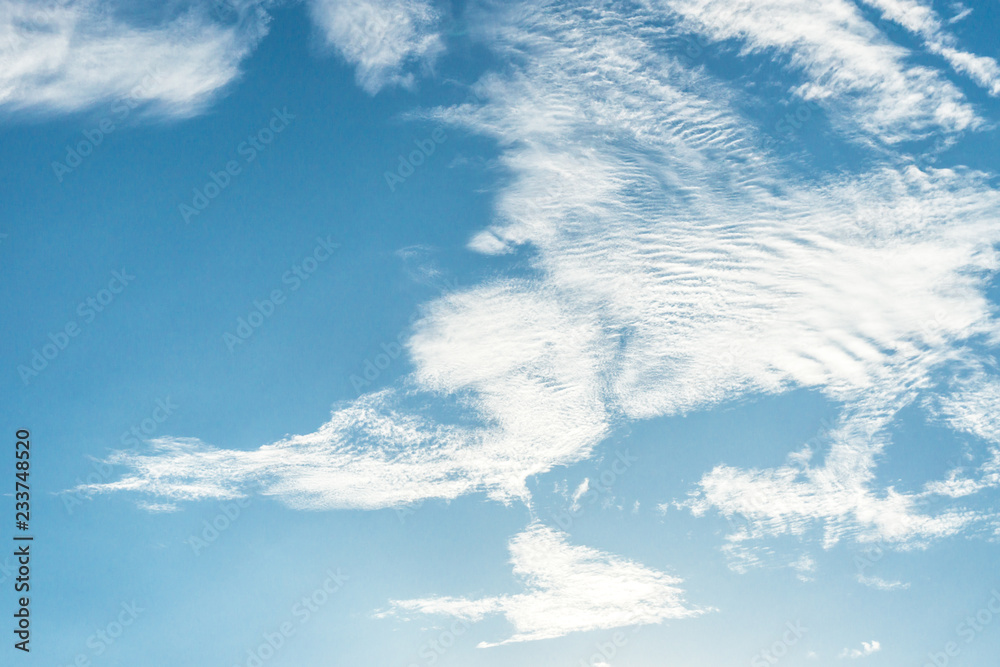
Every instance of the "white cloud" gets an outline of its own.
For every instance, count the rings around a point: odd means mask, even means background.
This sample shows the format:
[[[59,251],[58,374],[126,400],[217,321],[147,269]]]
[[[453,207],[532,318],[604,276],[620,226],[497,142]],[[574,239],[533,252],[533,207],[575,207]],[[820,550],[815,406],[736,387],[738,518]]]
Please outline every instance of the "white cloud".
[[[274,496],[293,507],[303,509],[361,508],[368,509],[405,505],[428,497],[451,498],[484,486],[486,481],[476,473],[475,455],[463,456],[464,448],[474,448],[475,433],[465,429],[435,425],[419,416],[394,412],[391,393],[368,395],[335,411],[330,420],[314,433],[288,437],[282,441],[249,451],[218,449],[194,439],[162,438],[152,441],[150,453],[116,452],[107,462],[124,466],[130,471],[120,480],[104,484],[80,486],[79,491],[94,493],[128,491],[177,500],[227,499],[241,497],[253,492]]]
[[[838,657],[854,659],[865,657],[877,652],[881,649],[880,643],[874,640],[870,642],[862,642],[861,648],[848,649],[846,648],[842,650]]]
[[[1000,379],[979,370],[965,378],[954,382],[949,393],[929,399],[927,407],[930,413],[953,429],[971,434],[988,442],[1000,444]]]
[[[127,98],[159,115],[188,116],[203,110],[223,88],[241,76],[240,65],[268,32],[270,0],[222,0],[211,3],[186,2],[127,14],[128,3],[100,3],[95,0],[53,0],[45,5],[25,0],[0,0],[0,108],[68,113]],[[388,85],[413,85],[413,66],[429,66],[444,48],[436,27],[439,16],[430,0],[310,0],[308,8],[328,44],[356,69],[358,83],[371,94]]]
[[[514,627],[516,634],[496,644],[484,643],[480,647],[558,637],[571,633],[654,623],[696,616],[707,611],[686,606],[679,585],[681,580],[633,562],[590,548],[568,544],[565,534],[536,523],[510,540],[509,546],[514,573],[524,584],[526,593],[477,599],[437,597],[392,602],[391,613],[446,615],[469,621],[478,621],[489,615],[503,614]]]
[[[884,17],[897,23],[910,32],[920,36],[929,51],[943,57],[955,70],[968,76],[994,96],[1000,95],[1000,66],[995,59],[972,54],[960,49],[956,38],[947,32],[940,18],[930,5],[918,0],[862,0],[867,4],[878,9]]]
[[[806,582],[815,580],[813,575],[817,569],[815,560],[807,554],[803,554],[799,559],[791,563],[790,567],[798,573],[797,578],[802,581]]]
[[[802,99],[819,101],[828,108],[843,127],[856,126],[891,143],[924,135],[936,130],[953,131],[976,127],[980,121],[959,90],[939,73],[926,67],[908,64],[909,50],[890,42],[872,25],[864,19],[856,6],[846,0],[827,0],[819,4],[808,0],[663,0],[661,5],[682,15],[689,26],[717,40],[736,39],[743,42],[746,51],[771,51],[785,54],[793,67],[800,69],[809,80],[794,90]],[[978,71],[986,65],[966,53],[950,52],[952,63],[962,62],[963,71]],[[885,6],[900,5],[906,0],[876,0],[870,4]]]
[[[868,576],[859,574],[857,579],[860,584],[879,590],[887,591],[904,590],[909,588],[911,584],[898,581],[889,581],[877,576]]]
[[[320,27],[328,44],[333,46],[344,59],[356,67],[358,84],[372,95],[388,85],[412,86],[414,80],[413,72],[406,70],[414,65],[429,65],[443,50],[443,43],[437,29],[440,17],[430,0],[309,0],[309,6],[313,19]]]
[[[234,3],[227,21],[217,20],[203,5],[195,5],[160,21],[131,21],[119,17],[120,7],[89,0],[63,0],[42,5],[26,0],[0,0],[0,108],[70,112],[129,97],[158,114],[186,116],[199,111],[240,74],[240,63],[266,33],[269,17],[257,3]]]
[[[589,489],[589,478],[585,478],[573,493],[571,500],[572,502],[570,507],[571,511],[576,511],[580,509],[579,500]]]
[[[239,497],[256,490],[298,508],[312,509],[396,507],[428,498],[452,498],[472,492],[485,492],[497,500],[527,499],[526,478],[583,459],[609,431],[596,377],[602,361],[594,324],[567,316],[553,299],[521,291],[514,282],[445,297],[431,306],[410,342],[419,369],[416,375],[422,390],[444,402],[443,394],[456,394],[469,425],[438,424],[399,392],[390,390],[364,396],[334,411],[330,420],[314,433],[298,435],[250,451],[217,449],[193,439],[159,438],[149,453],[117,452],[107,462],[124,466],[130,471],[120,481],[80,487],[83,492],[133,491],[178,500]],[[493,351],[488,358],[476,354],[484,345]]]
[[[138,507],[152,513],[170,513],[178,511],[179,508],[174,503],[162,503],[140,502]]]
[[[583,460],[609,431],[600,374],[613,352],[613,345],[602,337],[598,316],[565,308],[556,295],[543,293],[522,282],[496,282],[448,295],[430,304],[407,345],[416,368],[413,379],[423,390],[460,397],[461,403],[474,411],[487,426],[483,447],[494,456],[511,461],[511,469],[496,474],[521,477],[546,471],[552,466]]]
[[[925,490],[927,494],[944,496],[952,498],[960,498],[972,495],[987,489],[1000,487],[1000,449],[994,447],[989,451],[990,457],[983,462],[976,471],[978,474],[978,478],[967,477],[964,473],[964,469],[958,468],[948,471],[944,479],[925,483]]]
[[[784,466],[766,470],[744,470],[720,465],[703,477],[688,505],[697,516],[713,507],[726,516],[743,515],[750,521],[748,527],[730,536],[736,542],[768,536],[788,534],[801,535],[818,522],[824,527],[824,546],[830,547],[846,535],[867,543],[881,540],[891,544],[918,544],[957,533],[981,519],[975,512],[952,508],[932,515],[921,512],[922,495],[897,492],[891,487],[879,492],[871,489],[876,456],[882,453],[887,441],[872,426],[879,427],[878,418],[868,414],[859,414],[847,420],[831,434],[832,444],[826,460],[821,467]]]

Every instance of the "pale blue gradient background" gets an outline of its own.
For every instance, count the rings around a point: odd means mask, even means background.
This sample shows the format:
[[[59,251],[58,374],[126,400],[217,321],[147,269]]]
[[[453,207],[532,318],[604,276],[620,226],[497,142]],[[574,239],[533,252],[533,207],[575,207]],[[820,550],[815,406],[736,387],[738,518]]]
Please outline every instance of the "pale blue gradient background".
[[[95,471],[91,461],[120,446],[119,435],[153,415],[157,399],[169,398],[180,407],[153,434],[196,437],[219,447],[246,449],[319,427],[335,404],[357,396],[349,378],[408,326],[411,316],[441,289],[414,279],[416,264],[434,264],[443,279],[468,286],[496,273],[525,271],[525,257],[485,258],[464,246],[491,219],[492,193],[503,174],[491,164],[496,147],[448,127],[446,142],[393,193],[382,174],[436,126],[401,117],[415,108],[457,102],[491,62],[481,48],[455,35],[433,78],[412,91],[388,89],[373,97],[358,89],[351,68],[335,58],[317,57],[302,8],[277,10],[271,33],[245,64],[245,75],[201,117],[120,126],[60,184],[50,165],[109,109],[49,118],[17,116],[0,126],[0,209],[3,349],[0,393],[9,443],[18,427],[33,434],[33,651],[27,660],[2,643],[3,664],[70,665],[80,653],[98,666],[244,665],[247,651],[291,616],[291,606],[321,584],[329,567],[351,579],[266,665],[428,665],[420,650],[452,623],[450,619],[375,619],[390,600],[441,595],[476,597],[521,592],[510,571],[506,542],[534,516],[551,525],[567,504],[553,486],[598,476],[624,448],[639,460],[616,481],[610,501],[587,504],[568,530],[572,540],[683,577],[686,600],[718,611],[633,632],[613,663],[638,667],[744,665],[783,634],[786,622],[800,621],[809,631],[781,664],[838,665],[837,652],[862,640],[879,639],[884,650],[865,659],[867,665],[923,665],[927,651],[941,651],[965,616],[983,607],[999,583],[996,543],[962,537],[942,540],[921,551],[889,552],[866,572],[912,583],[907,591],[881,592],[856,583],[858,546],[847,540],[824,552],[816,535],[774,544],[786,554],[808,551],[817,561],[816,581],[802,582],[777,564],[736,575],[719,549],[729,525],[714,513],[698,518],[676,508],[657,513],[656,504],[680,499],[704,473],[719,464],[771,467],[819,433],[836,408],[808,391],[724,405],[708,412],[620,426],[592,460],[533,479],[535,507],[505,506],[475,495],[448,502],[429,501],[402,522],[394,510],[298,512],[259,496],[200,556],[184,542],[220,512],[219,502],[185,503],[177,513],[148,513],[124,495],[98,496],[68,510],[58,493]],[[476,643],[504,637],[508,623],[499,616],[474,625],[434,665],[578,665],[615,631],[576,634],[553,640],[477,650]],[[928,426],[914,413],[893,434],[908,450],[879,468],[880,481],[939,479],[961,448],[961,435]],[[176,208],[236,154],[236,145],[265,124],[273,107],[289,109],[296,120],[188,226]],[[247,342],[230,354],[221,337],[282,281],[280,276],[329,234],[342,246]],[[124,268],[137,278],[27,387],[15,371],[75,314],[77,304],[106,285],[111,272]],[[840,169],[855,158],[858,150],[833,139],[820,113],[782,151],[801,154],[803,172]],[[998,133],[988,132],[962,142],[941,159],[997,170]],[[102,656],[87,647],[88,637],[115,619],[121,603],[134,600],[145,611]],[[1000,616],[950,663],[969,667],[993,664],[1000,651]],[[992,4],[962,29],[970,48],[996,55],[996,9]],[[737,79],[765,57],[706,52],[702,61],[714,72]],[[413,369],[402,356],[381,373],[371,388],[386,387]],[[990,118],[1000,111],[997,101],[953,77]],[[2,583],[2,635],[9,638],[13,600],[8,579]],[[12,498],[4,498],[0,538],[7,552]],[[772,108],[756,110],[763,119],[778,118],[786,103],[778,91]],[[422,245],[419,260],[405,260],[396,251]]]

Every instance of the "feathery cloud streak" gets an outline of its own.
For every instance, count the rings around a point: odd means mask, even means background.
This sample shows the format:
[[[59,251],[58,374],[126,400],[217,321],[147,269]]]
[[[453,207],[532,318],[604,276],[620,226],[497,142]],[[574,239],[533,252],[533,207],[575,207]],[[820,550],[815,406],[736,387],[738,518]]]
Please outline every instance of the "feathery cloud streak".
[[[101,103],[125,97],[150,105],[150,110],[159,115],[187,116],[202,110],[220,90],[240,75],[240,64],[266,33],[270,17],[258,2],[233,3],[224,23],[201,4],[190,5],[164,20],[141,22],[120,17],[122,7],[103,5],[93,0],[61,0],[44,4],[20,0],[1,0],[0,5],[0,107],[14,110],[31,109],[62,113],[86,109]]]
[[[717,40],[737,39],[743,44],[746,53],[767,51],[785,56],[789,64],[803,73],[807,80],[792,91],[803,99],[826,103],[843,131],[859,130],[865,137],[875,137],[890,143],[927,136],[935,131],[952,132],[978,127],[982,122],[957,87],[938,71],[908,63],[911,52],[890,40],[862,16],[857,6],[847,0],[829,0],[818,4],[802,0],[664,0],[657,5],[681,14],[688,26]],[[947,49],[953,63],[961,63],[963,71],[987,74],[986,60],[957,51],[939,29],[933,30],[932,43]],[[893,19],[904,15],[892,0],[879,0],[875,3]]]
[[[414,613],[449,616],[471,622],[502,613],[517,631],[510,638],[496,643],[481,643],[481,647],[558,637],[571,633],[654,623],[697,616],[709,610],[688,607],[678,586],[682,580],[638,564],[591,548],[568,544],[565,534],[536,523],[511,539],[509,545],[514,575],[524,583],[526,593],[477,599],[435,597],[392,602],[391,610],[382,614],[406,615]]]

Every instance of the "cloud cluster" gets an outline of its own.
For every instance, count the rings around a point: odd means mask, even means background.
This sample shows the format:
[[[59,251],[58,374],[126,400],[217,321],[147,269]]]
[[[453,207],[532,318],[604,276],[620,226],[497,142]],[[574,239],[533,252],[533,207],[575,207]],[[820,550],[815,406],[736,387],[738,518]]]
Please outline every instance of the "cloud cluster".
[[[822,529],[824,547],[846,538],[912,547],[980,526],[990,515],[955,502],[998,485],[996,453],[970,477],[952,476],[899,490],[878,480],[878,463],[904,446],[890,437],[901,410],[924,406],[935,420],[995,443],[997,386],[980,349],[997,344],[995,310],[984,294],[999,265],[1000,197],[988,175],[963,168],[922,168],[892,145],[907,139],[977,127],[981,119],[941,71],[910,64],[908,50],[890,42],[846,2],[679,0],[665,3],[499,3],[483,10],[478,34],[506,66],[478,81],[475,102],[426,112],[430,118],[496,141],[502,173],[493,223],[469,240],[472,251],[517,255],[528,274],[456,290],[427,305],[406,345],[414,370],[404,385],[340,406],[318,430],[247,451],[219,450],[194,440],[162,439],[146,454],[118,453],[111,460],[126,467],[124,478],[85,490],[141,492],[173,501],[263,492],[298,508],[383,507],[483,491],[498,500],[529,499],[526,478],[588,457],[618,422],[706,410],[726,401],[805,389],[822,395],[841,412],[831,433],[775,468],[739,468],[721,463],[701,478],[683,505],[696,514],[744,515],[750,524],[727,537],[728,552],[749,566],[764,553],[748,547],[754,541]],[[527,582],[525,594],[476,599],[435,597],[394,603],[397,611],[441,613],[468,619],[503,613],[517,628],[510,642],[688,615],[671,577],[584,547],[573,547],[552,530],[533,525],[510,543],[515,572]],[[685,28],[785,55],[788,73],[806,78],[793,93],[822,101],[840,131],[829,142],[871,138],[867,160],[829,170],[808,167],[768,148],[748,111],[757,101],[665,48],[677,15]],[[314,7],[368,90],[405,79],[401,64],[431,56],[432,19],[416,4],[386,31],[403,30],[391,51],[362,37],[367,14],[350,2]],[[805,557],[791,564],[802,577],[813,576],[814,562]],[[981,382],[962,383],[969,364],[983,370]]]
[[[741,513],[755,520],[761,531],[734,539],[792,533],[820,523],[828,546],[844,535],[914,544],[954,534],[983,518],[959,507],[926,513],[926,494],[953,497],[932,486],[924,495],[877,488],[874,470],[890,443],[887,433],[897,413],[931,390],[935,377],[969,355],[969,342],[995,340],[996,326],[984,287],[997,266],[1000,198],[985,175],[963,169],[918,169],[904,156],[885,158],[862,174],[798,173],[764,146],[742,111],[743,97],[662,47],[665,13],[656,5],[637,12],[613,5],[526,3],[494,7],[480,27],[483,38],[511,67],[502,74],[489,74],[478,83],[478,102],[430,112],[435,119],[496,140],[507,175],[497,196],[495,223],[469,241],[475,251],[500,254],[531,246],[532,277],[501,279],[448,294],[428,305],[406,346],[414,365],[412,388],[463,415],[451,426],[439,417],[385,404],[387,394],[368,397],[340,410],[319,431],[249,451],[219,451],[191,441],[162,441],[152,456],[118,455],[132,471],[123,481],[93,490],[135,489],[175,498],[222,497],[262,478],[264,490],[297,507],[378,507],[483,490],[496,499],[526,498],[525,477],[587,457],[617,420],[680,414],[744,396],[811,388],[844,408],[821,465],[801,456],[794,464],[772,470],[741,470],[721,465],[703,477],[688,504],[696,512]],[[715,3],[682,1],[671,6],[721,37],[734,32],[762,47],[792,49],[792,67],[810,70],[835,102],[854,105],[859,61],[842,47],[857,40],[876,49],[875,62],[893,52],[856,13],[832,4],[822,10],[849,35],[807,27],[784,5],[771,25],[784,37],[760,35],[768,2],[755,3],[744,12],[723,12]],[[908,108],[893,111],[894,126],[920,125],[924,112]],[[945,106],[949,88],[943,84],[932,97],[909,96],[928,109]],[[868,81],[870,100],[893,106],[885,82]],[[722,13],[744,23],[721,28]],[[892,58],[886,71],[909,72]]]
[[[676,414],[740,396],[811,387],[846,407],[823,465],[748,472],[721,466],[701,480],[692,509],[746,513],[773,534],[802,531],[818,522],[825,525],[828,546],[848,532],[862,539],[918,542],[953,534],[980,518],[958,508],[927,516],[921,509],[924,496],[872,488],[876,463],[890,442],[886,433],[896,414],[932,388],[935,375],[970,355],[968,341],[995,339],[995,321],[983,291],[998,262],[991,244],[998,238],[997,195],[984,175],[964,170],[917,169],[904,159],[885,161],[873,171],[847,176],[791,176],[778,159],[755,141],[734,97],[711,80],[648,48],[657,35],[652,16],[644,34],[641,15],[622,16],[609,9],[549,7],[515,23],[494,23],[490,36],[496,48],[521,66],[510,77],[486,77],[478,90],[486,104],[442,110],[437,117],[495,138],[504,149],[501,159],[511,175],[498,197],[498,222],[472,240],[473,250],[502,254],[530,244],[539,276],[537,289],[597,320],[616,349],[602,373],[607,410],[633,418]],[[839,73],[853,64],[823,49],[841,48],[837,33],[810,29],[812,38],[829,42],[810,57]],[[872,30],[853,10],[845,15],[860,39]],[[747,22],[766,2],[744,12],[717,11]],[[854,103],[852,94],[836,90],[836,102]]]

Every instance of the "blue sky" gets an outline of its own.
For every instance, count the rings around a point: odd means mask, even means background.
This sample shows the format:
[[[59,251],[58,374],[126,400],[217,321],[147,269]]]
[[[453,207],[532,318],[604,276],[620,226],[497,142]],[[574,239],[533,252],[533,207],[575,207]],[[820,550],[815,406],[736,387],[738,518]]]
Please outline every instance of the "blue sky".
[[[0,266],[4,288],[2,399],[9,433],[32,431],[32,653],[3,644],[4,665],[581,665],[983,665],[1000,652],[1000,513],[1000,384],[996,363],[1000,215],[996,4],[912,0],[645,0],[633,3],[356,0],[178,3],[0,0]],[[15,605],[10,557],[0,561],[4,608]]]

